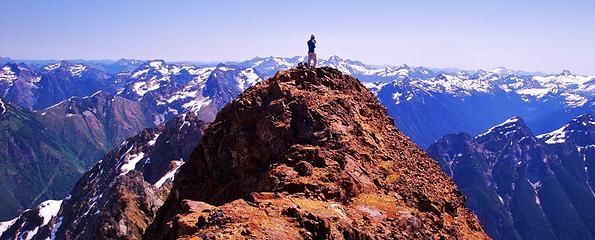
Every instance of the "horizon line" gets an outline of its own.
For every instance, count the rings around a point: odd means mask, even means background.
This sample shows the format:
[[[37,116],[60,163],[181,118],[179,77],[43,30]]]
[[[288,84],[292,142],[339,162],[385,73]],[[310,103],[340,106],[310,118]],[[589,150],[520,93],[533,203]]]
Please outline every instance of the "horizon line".
[[[37,61],[41,62],[46,61],[50,62],[73,61],[109,61],[116,62],[122,60],[153,61],[160,60],[169,63],[198,63],[202,64],[237,63],[243,62],[259,58],[287,58],[285,59],[300,57],[306,57],[301,55],[289,56],[274,56],[255,56],[250,58],[235,60],[167,60],[163,58],[142,59],[138,58],[130,58],[124,57],[115,59],[115,58],[92,59],[78,58],[65,58],[61,59],[57,58],[36,59],[14,58],[6,56],[0,56],[0,59],[5,58],[9,59],[9,62],[24,62],[22,63]],[[568,71],[574,74],[574,72],[566,68],[562,68],[557,72],[552,72],[539,70],[535,71],[521,70],[515,68],[505,67],[501,65],[494,67],[486,68],[466,69],[454,66],[437,67],[433,66],[415,65],[410,65],[405,63],[399,64],[386,63],[384,64],[369,64],[362,61],[348,58],[343,58],[336,54],[325,57],[318,58],[320,59],[327,60],[332,57],[337,57],[343,60],[354,61],[362,63],[369,66],[376,67],[398,66],[421,67],[437,70],[447,70],[451,71],[453,70],[459,72],[470,71],[491,70],[501,68],[515,72],[520,72],[532,74],[539,74],[556,75]],[[595,74],[577,74],[584,76],[595,76]]]

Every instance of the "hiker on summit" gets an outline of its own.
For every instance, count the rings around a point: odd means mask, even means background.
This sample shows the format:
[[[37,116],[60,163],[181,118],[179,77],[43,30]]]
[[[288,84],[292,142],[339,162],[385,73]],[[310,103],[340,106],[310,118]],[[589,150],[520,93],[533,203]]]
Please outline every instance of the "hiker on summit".
[[[312,68],[316,68],[317,59],[316,58],[315,47],[316,42],[315,37],[312,33],[310,40],[307,42],[308,46],[308,65]]]

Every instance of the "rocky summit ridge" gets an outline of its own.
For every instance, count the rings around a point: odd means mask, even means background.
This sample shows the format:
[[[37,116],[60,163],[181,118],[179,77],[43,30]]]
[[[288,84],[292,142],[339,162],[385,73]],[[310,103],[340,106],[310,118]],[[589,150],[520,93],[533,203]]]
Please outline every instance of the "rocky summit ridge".
[[[213,123],[207,128],[201,142],[177,174],[170,194],[145,233],[144,239],[232,239],[236,238],[277,239],[487,239],[478,220],[464,205],[464,198],[454,183],[427,154],[396,129],[393,120],[387,116],[386,109],[378,103],[375,96],[356,79],[331,68],[323,67],[315,70],[295,68],[279,72],[275,76],[248,89],[220,111]]]

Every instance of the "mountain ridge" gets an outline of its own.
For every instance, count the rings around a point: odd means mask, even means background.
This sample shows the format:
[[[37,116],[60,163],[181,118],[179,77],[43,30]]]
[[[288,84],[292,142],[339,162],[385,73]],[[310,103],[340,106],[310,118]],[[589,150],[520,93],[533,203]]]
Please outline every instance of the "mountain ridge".
[[[275,76],[248,89],[221,110],[188,161],[181,167],[169,196],[145,234],[143,239],[189,239],[195,237],[222,239],[238,237],[300,239],[305,238],[416,237],[486,238],[477,220],[463,205],[463,199],[453,184],[440,170],[437,164],[396,129],[393,122],[371,92],[367,91],[359,81],[332,68],[323,67],[311,70],[297,68],[279,72]]]
[[[592,239],[595,225],[595,196],[592,179],[594,166],[593,161],[595,154],[595,123],[592,115],[587,114],[576,118],[561,128],[551,133],[535,136],[521,118],[515,116],[474,137],[464,133],[446,135],[427,149],[428,153],[439,162],[443,170],[451,176],[467,197],[467,206],[477,214],[488,234],[495,239]]]

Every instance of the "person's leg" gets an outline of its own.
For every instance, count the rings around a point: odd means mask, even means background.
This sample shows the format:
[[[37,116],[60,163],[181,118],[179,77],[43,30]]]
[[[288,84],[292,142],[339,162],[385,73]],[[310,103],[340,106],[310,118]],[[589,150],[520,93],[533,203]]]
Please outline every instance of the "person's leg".
[[[316,60],[315,57],[316,57],[315,53],[310,53],[309,51],[308,56],[308,64],[310,68],[313,68],[315,64]]]

